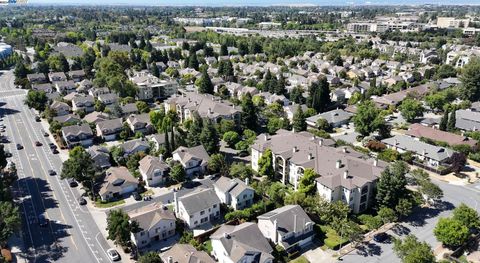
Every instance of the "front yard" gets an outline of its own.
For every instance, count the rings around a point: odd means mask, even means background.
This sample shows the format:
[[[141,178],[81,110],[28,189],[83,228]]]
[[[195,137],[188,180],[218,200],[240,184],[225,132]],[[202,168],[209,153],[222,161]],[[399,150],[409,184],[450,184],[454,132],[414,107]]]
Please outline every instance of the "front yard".
[[[98,208],[109,208],[125,204],[125,200],[122,199],[122,200],[113,201],[109,202],[97,201],[95,202],[95,206]]]

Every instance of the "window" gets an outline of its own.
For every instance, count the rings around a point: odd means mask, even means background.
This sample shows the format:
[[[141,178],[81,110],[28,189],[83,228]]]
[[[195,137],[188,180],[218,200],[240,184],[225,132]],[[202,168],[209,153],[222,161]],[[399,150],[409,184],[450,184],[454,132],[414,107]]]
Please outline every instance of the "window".
[[[204,215],[205,213],[205,211],[201,211],[200,214],[200,215]]]
[[[214,203],[213,208],[216,208],[218,206],[215,204]]]
[[[140,236],[144,236],[145,234],[145,232],[143,230],[140,234]]]

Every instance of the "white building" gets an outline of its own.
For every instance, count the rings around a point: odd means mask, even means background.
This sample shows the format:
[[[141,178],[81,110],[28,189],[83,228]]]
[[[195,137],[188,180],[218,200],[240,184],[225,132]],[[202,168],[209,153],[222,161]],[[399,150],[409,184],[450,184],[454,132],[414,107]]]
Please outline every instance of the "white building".
[[[195,191],[181,197],[177,197],[177,192],[174,193],[175,205],[175,211],[176,217],[180,219],[191,229],[199,227],[211,221],[220,217],[220,200],[213,189],[200,189]]]

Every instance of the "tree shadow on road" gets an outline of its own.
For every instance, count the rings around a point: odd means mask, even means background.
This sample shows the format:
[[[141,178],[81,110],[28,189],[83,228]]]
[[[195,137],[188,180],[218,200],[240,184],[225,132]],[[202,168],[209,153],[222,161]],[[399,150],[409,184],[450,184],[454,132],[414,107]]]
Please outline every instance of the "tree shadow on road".
[[[20,111],[11,108],[7,108],[3,107],[7,104],[4,102],[0,102],[0,117],[2,118],[8,115],[12,115],[19,112]]]
[[[434,205],[436,206],[428,207],[416,207],[411,214],[405,221],[415,227],[420,227],[424,225],[425,225],[427,219],[429,219],[438,216],[441,212],[446,211],[448,211],[454,209],[454,205],[451,203],[447,201],[441,200],[443,201],[439,201]]]
[[[357,247],[357,249],[356,253],[359,255],[366,257],[371,256],[377,256],[381,255],[382,251],[382,248],[376,244],[374,243],[366,243],[368,244],[364,244]]]

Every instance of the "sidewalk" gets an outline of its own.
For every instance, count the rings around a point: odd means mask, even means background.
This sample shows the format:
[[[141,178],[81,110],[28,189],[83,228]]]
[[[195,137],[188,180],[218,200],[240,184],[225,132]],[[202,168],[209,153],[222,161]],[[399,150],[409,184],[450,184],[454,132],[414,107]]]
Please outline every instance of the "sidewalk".
[[[8,241],[9,246],[11,250],[11,252],[14,256],[14,260],[13,262],[23,263],[23,262],[27,263],[29,261],[25,254],[26,250],[23,238],[22,239],[23,232],[21,231],[16,235],[12,236]]]
[[[364,235],[363,243],[367,243],[371,241],[372,240],[374,235],[381,232],[385,232],[389,230],[394,227],[397,223],[389,223],[384,225],[378,229],[373,231],[371,231]],[[350,243],[346,245],[346,246],[339,250],[339,258],[343,256],[348,254],[357,249],[358,248],[351,243]]]

